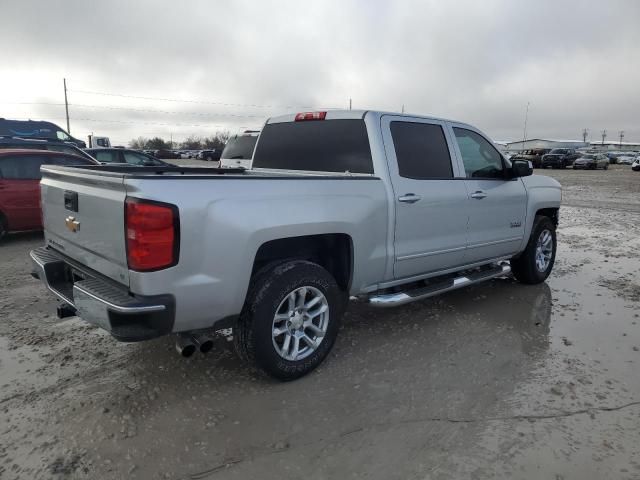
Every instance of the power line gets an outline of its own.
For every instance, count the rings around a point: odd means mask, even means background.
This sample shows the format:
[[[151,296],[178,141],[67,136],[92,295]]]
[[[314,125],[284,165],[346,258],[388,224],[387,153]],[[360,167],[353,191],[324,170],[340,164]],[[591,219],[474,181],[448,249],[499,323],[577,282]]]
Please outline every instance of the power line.
[[[258,108],[268,108],[272,109],[279,108],[284,108],[288,109],[297,108],[309,109],[318,108],[313,106],[291,105],[271,105],[247,104],[202,100],[190,100],[159,97],[153,97],[130,95],[107,92],[101,92],[82,90],[68,89],[69,92],[84,94],[137,99],[159,101],[183,103],[188,103],[205,104],[227,106]]]
[[[100,105],[96,105],[69,103],[69,106],[80,108],[95,109],[102,109],[124,111],[129,111],[149,113],[155,113],[181,115],[186,115],[208,117],[223,117],[246,118],[266,119],[267,115],[248,115],[238,114],[216,113],[189,112],[185,111],[175,111],[154,109],[127,107]],[[30,105],[65,106],[64,103],[27,102],[26,102],[1,102],[2,104],[9,105]]]
[[[176,127],[199,127],[204,128],[209,127],[224,128],[228,128],[228,125],[214,124],[191,124],[169,123],[147,122],[136,122],[113,120],[104,120],[85,118],[74,118],[74,121],[80,121],[102,123],[112,123],[132,125],[144,125]],[[58,117],[56,118],[50,118],[50,120],[64,120],[64,117]],[[15,120],[29,120],[26,118],[19,118]],[[240,126],[237,128],[249,128],[249,126]]]

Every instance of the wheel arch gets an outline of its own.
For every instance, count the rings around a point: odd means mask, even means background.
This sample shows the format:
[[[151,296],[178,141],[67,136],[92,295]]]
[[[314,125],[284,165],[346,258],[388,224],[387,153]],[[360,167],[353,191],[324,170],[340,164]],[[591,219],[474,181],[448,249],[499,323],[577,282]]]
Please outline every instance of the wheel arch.
[[[353,240],[350,235],[343,233],[332,233],[289,237],[272,240],[263,243],[258,249],[255,256],[252,269],[251,277],[268,265],[293,260],[307,260],[322,266],[333,276],[340,288],[344,291],[349,291],[353,275]]]

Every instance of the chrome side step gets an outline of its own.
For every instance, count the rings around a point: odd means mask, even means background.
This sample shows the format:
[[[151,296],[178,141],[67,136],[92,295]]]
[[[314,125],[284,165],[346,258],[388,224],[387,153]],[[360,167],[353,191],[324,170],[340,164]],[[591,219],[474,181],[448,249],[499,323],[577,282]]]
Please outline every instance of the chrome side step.
[[[510,265],[501,264],[489,269],[472,272],[465,275],[447,279],[447,280],[420,287],[402,292],[396,292],[381,294],[374,294],[369,296],[368,300],[371,305],[377,307],[393,307],[428,298],[449,291],[485,281],[490,279],[509,274],[512,271]]]

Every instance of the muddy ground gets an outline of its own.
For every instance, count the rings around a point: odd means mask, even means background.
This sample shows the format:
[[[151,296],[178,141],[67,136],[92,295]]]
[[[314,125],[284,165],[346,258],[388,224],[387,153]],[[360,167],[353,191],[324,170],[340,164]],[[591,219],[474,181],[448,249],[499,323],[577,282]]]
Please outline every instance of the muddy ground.
[[[546,171],[565,185],[557,262],[552,276],[543,285],[523,286],[507,278],[392,310],[378,310],[354,303],[345,317],[334,351],[318,371],[294,383],[277,383],[250,370],[236,358],[227,340],[220,338],[213,353],[182,359],[169,338],[138,344],[122,344],[76,318],[59,321],[55,316],[56,302],[30,274],[27,252],[43,242],[39,234],[13,235],[0,245],[0,479],[72,478],[205,479],[358,478],[391,479],[526,478],[563,479],[640,478],[640,175],[623,166],[604,172]]]

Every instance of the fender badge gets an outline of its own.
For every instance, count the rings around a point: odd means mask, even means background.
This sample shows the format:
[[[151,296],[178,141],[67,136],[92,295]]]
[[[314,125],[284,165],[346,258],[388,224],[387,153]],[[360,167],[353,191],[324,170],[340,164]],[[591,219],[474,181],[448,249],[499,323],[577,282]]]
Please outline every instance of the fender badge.
[[[65,220],[65,224],[68,230],[75,233],[75,232],[79,231],[80,227],[80,222],[76,220],[74,216],[68,216]]]

